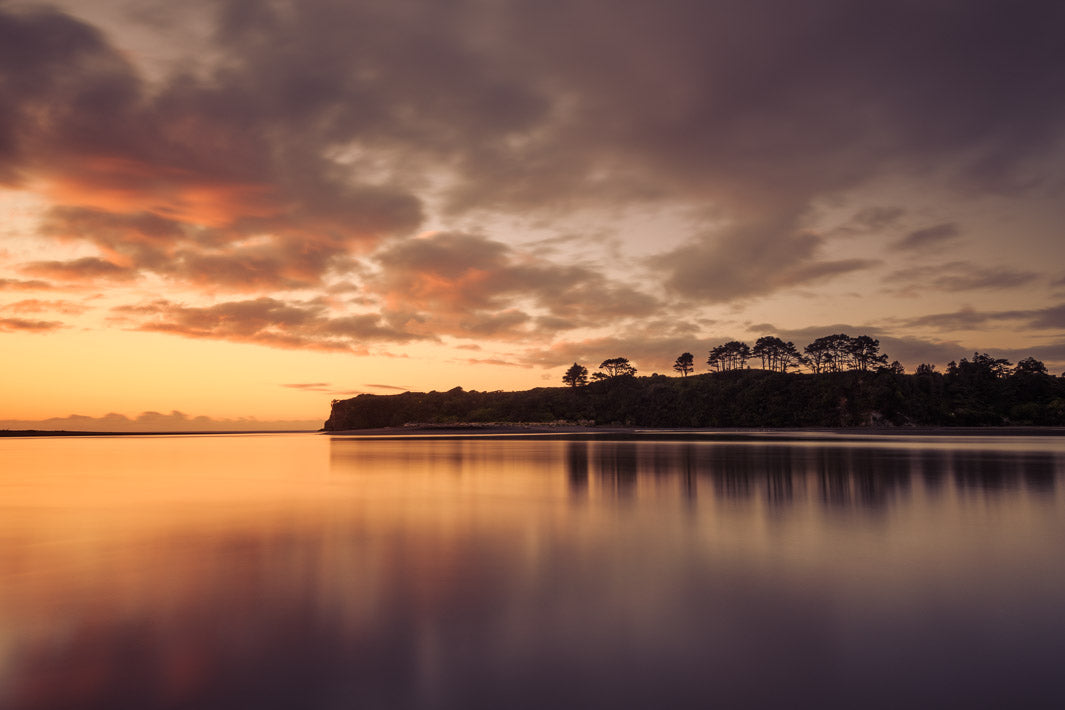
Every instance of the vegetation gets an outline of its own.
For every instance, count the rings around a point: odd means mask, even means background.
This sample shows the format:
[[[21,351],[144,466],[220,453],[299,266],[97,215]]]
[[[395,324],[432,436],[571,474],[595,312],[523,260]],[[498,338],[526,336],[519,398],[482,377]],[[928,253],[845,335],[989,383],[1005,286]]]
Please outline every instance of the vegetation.
[[[780,372],[787,372],[789,368],[797,368],[805,362],[804,358],[796,349],[792,342],[786,342],[777,337],[769,336],[760,337],[751,351],[753,356],[760,358],[762,362],[762,369]]]
[[[1006,360],[978,353],[950,364],[944,374],[928,363],[917,366],[915,374],[906,374],[897,360],[889,365],[875,338],[837,334],[816,339],[800,353],[793,344],[774,337],[759,338],[753,349],[735,340],[709,350],[710,373],[694,374],[694,355],[684,352],[672,365],[681,377],[658,375],[636,378],[636,368],[624,356],[604,360],[589,382],[587,368],[575,362],[563,376],[564,387],[537,388],[518,392],[464,391],[460,386],[446,392],[362,395],[346,400],[335,400],[325,430],[395,427],[410,423],[458,424],[462,423],[553,422],[651,427],[760,427],[1065,425],[1065,376],[1053,377],[1039,360],[1026,357],[1014,367]],[[753,357],[761,361],[762,369],[749,369],[745,363]],[[811,372],[796,372],[801,365]]]
[[[592,378],[598,381],[621,377],[631,377],[635,376],[637,371],[627,358],[621,357],[608,359],[603,361],[599,367],[603,372],[593,373]]]
[[[746,362],[751,356],[751,350],[745,343],[737,341],[731,341],[711,349],[707,362],[711,370],[718,371],[724,371],[742,369],[746,366]]]
[[[673,369],[678,372],[684,377],[694,371],[694,357],[690,352],[686,352],[677,357],[673,365]]]
[[[586,385],[588,381],[588,372],[587,368],[575,362],[564,374],[562,379],[565,384],[572,387],[576,387]]]

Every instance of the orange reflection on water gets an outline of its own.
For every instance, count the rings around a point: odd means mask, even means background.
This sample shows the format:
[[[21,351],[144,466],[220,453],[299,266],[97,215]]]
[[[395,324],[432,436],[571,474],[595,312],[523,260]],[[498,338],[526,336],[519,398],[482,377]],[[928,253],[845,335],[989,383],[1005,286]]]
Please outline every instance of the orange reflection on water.
[[[992,665],[1007,657],[1024,657],[1036,688],[1043,678],[1038,656],[1065,626],[1048,619],[1065,589],[1055,544],[1065,533],[1062,453],[1052,445],[1040,449],[841,445],[510,440],[365,440],[303,434],[2,440],[0,449],[0,707],[16,709],[70,707],[151,708],[506,705],[515,691],[530,704],[560,702],[638,706],[667,687],[674,701],[739,702],[833,667],[844,690],[877,670],[867,638],[896,639],[900,647],[985,651]],[[899,703],[917,697],[925,669],[940,661],[914,651],[913,665],[896,668]],[[1020,623],[1022,643],[995,630]],[[832,685],[806,689],[816,697],[832,698]],[[981,656],[965,665],[982,678]]]

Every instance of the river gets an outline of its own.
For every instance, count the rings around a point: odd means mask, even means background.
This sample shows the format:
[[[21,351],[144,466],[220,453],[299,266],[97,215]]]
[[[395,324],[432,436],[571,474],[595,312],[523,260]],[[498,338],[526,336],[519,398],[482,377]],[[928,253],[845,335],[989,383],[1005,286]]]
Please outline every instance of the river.
[[[294,708],[1065,707],[1065,437],[849,437],[636,441],[477,438],[379,439],[306,434],[0,439],[0,707],[9,710],[73,708]]]

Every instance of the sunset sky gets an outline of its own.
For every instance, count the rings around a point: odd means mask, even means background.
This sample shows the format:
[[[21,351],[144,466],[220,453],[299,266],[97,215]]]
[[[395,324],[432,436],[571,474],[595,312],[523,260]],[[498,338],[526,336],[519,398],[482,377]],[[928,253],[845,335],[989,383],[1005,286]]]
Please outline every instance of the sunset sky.
[[[1033,355],[1060,375],[1065,358],[1065,2],[763,0],[62,0],[48,4],[0,2],[0,429],[53,419],[50,428],[231,428],[237,424],[325,420],[331,398],[406,390],[511,389],[560,384],[566,366],[626,355],[642,374],[665,373],[680,352],[692,351],[701,372],[710,346],[776,334],[800,346],[830,333],[869,334],[909,369],[986,352],[1015,361]]]

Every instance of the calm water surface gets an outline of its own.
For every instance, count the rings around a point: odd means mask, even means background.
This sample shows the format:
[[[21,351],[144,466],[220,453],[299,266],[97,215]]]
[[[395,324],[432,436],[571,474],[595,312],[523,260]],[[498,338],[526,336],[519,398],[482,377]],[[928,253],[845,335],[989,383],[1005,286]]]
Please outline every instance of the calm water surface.
[[[479,439],[381,440],[303,435],[0,439],[0,708],[533,708],[568,707],[1065,707],[1065,439],[1050,437],[738,442],[636,442]]]

